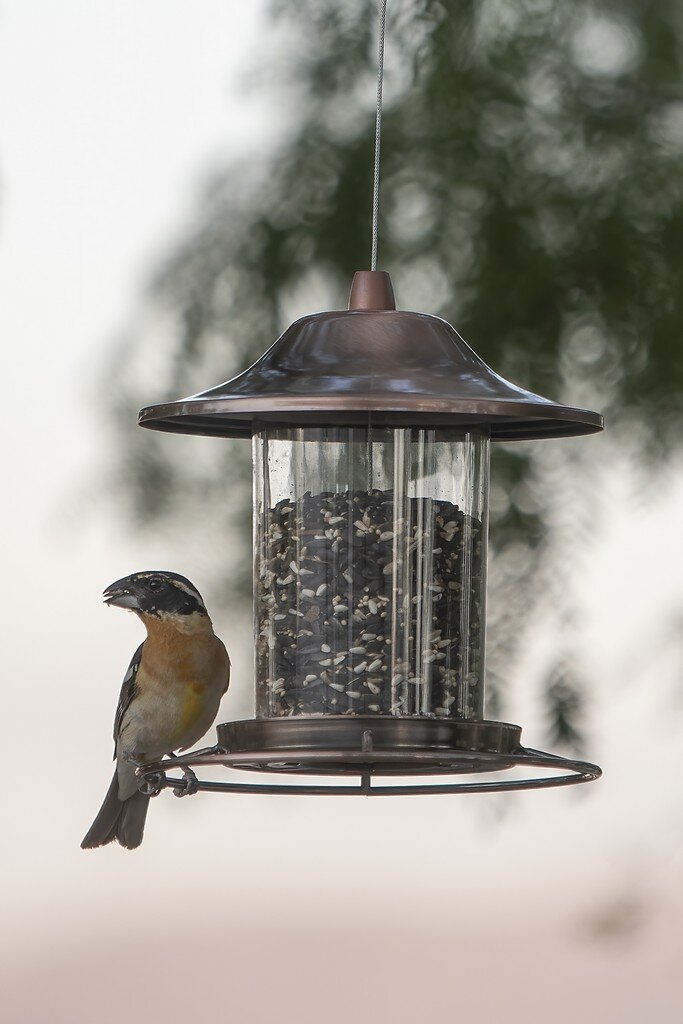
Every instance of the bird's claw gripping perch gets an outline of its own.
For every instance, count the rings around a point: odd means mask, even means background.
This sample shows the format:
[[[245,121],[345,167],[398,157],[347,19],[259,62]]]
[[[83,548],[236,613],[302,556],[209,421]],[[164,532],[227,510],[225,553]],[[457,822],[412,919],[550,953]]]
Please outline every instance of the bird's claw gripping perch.
[[[188,795],[193,795],[197,793],[199,787],[199,783],[196,775],[190,768],[182,767],[183,777],[183,784],[174,788],[173,792],[175,796],[180,797]]]
[[[147,796],[153,797],[158,795],[164,787],[166,776],[163,772],[155,773],[144,776],[138,766],[138,772],[140,779],[138,788],[140,792]],[[173,788],[173,793],[178,797],[197,794],[199,783],[196,775],[192,769],[182,766],[183,780],[169,780],[178,782]]]
[[[155,773],[147,776],[142,776],[138,787],[139,791],[144,795],[152,797],[156,796],[161,792],[162,786],[163,774],[159,773]]]

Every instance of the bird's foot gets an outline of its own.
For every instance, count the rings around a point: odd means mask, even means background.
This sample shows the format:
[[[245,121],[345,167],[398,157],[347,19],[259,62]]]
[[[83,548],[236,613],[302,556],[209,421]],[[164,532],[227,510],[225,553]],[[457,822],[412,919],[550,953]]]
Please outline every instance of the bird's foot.
[[[190,768],[182,767],[183,777],[183,785],[176,787],[173,791],[175,796],[182,797],[188,795],[193,795],[197,793],[199,787],[199,783],[196,775]]]
[[[161,773],[155,773],[141,778],[138,787],[139,791],[145,795],[152,797],[156,796],[161,792],[164,775]]]

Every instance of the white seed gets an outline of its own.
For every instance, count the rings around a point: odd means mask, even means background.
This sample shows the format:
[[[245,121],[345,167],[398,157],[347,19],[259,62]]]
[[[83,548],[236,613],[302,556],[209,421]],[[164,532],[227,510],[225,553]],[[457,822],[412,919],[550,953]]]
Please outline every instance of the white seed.
[[[327,667],[332,665],[332,659],[324,659],[326,660],[322,660],[318,663],[322,666]]]
[[[277,578],[277,583],[282,586],[288,585],[294,581],[295,577],[291,574],[283,578]]]
[[[317,676],[313,674],[306,675],[303,681],[303,685],[307,685],[311,682],[317,679]]]
[[[444,639],[437,642],[436,647],[440,649],[446,647],[450,645],[452,641],[449,639]]]
[[[455,581],[450,581],[448,584],[448,588],[452,590],[457,590],[461,589],[461,584]]]
[[[317,588],[315,596],[319,596],[318,597],[323,595],[327,589],[327,584],[323,583]]]
[[[337,614],[339,612],[343,612],[348,611],[348,606],[343,604],[337,604],[334,608],[334,614]]]
[[[335,658],[334,657],[333,664],[337,665],[344,661],[346,655],[342,654]]]
[[[332,688],[340,692],[343,692],[345,688],[344,684],[331,682],[329,685]]]
[[[359,646],[349,648],[349,653],[354,654],[366,654],[366,651],[365,647]]]
[[[378,605],[374,600],[370,599],[368,601],[368,607],[370,611],[373,615],[376,615],[378,611]]]
[[[367,666],[367,661],[364,661],[359,664],[353,668],[354,673],[359,674],[365,670]]]
[[[327,521],[332,525],[345,521],[345,518],[342,516],[334,516],[336,517],[332,517]]]
[[[293,608],[289,608],[291,609],[288,609],[289,613],[295,616],[299,617],[303,617],[304,613]]]
[[[368,710],[375,712],[379,712],[380,708],[380,706],[376,704],[372,704],[368,705]]]
[[[301,594],[302,592],[302,595],[310,599],[314,598],[316,596],[314,591],[309,589],[302,589]]]
[[[358,698],[362,695],[357,691],[353,691],[349,690],[348,692],[347,690],[347,696],[353,698]]]
[[[289,564],[289,568],[291,569],[293,573],[298,575],[299,574],[299,570],[297,566],[295,561],[291,561]]]
[[[368,667],[368,671],[371,672],[376,670],[380,667],[381,663],[381,659],[375,659]]]
[[[353,577],[351,573],[348,570],[343,572],[343,576],[346,581],[350,584],[353,582]]]
[[[377,685],[368,681],[367,685],[371,692],[376,695],[380,692],[380,687]]]
[[[399,683],[403,682],[404,678],[402,674],[395,674],[392,678],[391,682],[392,686],[398,685]]]
[[[450,708],[455,701],[455,696],[446,696],[443,700],[443,704],[445,708]]]
[[[393,562],[384,566],[383,571],[383,575],[387,576],[392,574],[394,569],[394,564]]]
[[[376,634],[367,632],[365,632],[361,634],[361,639],[365,640],[366,641],[372,640],[376,638]]]
[[[276,614],[273,616],[274,620],[278,621],[283,620],[286,618],[285,614],[279,613],[280,614]]]
[[[379,541],[387,541],[393,539],[394,533],[390,531],[386,531],[381,533],[379,537]]]
[[[449,709],[446,707],[437,707],[434,712],[441,717],[445,717],[449,715]]]
[[[330,653],[331,652],[331,648],[328,644],[324,643],[323,643],[320,648],[322,652],[326,653]]]
[[[432,653],[430,653],[423,656],[423,662],[428,664],[434,661],[436,656]]]

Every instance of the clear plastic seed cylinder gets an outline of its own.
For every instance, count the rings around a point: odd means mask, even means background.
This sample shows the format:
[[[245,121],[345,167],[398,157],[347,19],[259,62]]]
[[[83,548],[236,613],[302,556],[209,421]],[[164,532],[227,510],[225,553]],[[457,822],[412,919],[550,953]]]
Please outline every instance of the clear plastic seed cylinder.
[[[489,439],[485,427],[465,431],[385,427],[279,427],[258,424],[253,434],[254,494],[256,713],[258,717],[353,715],[357,714],[475,719],[484,718],[485,609],[488,517]]]

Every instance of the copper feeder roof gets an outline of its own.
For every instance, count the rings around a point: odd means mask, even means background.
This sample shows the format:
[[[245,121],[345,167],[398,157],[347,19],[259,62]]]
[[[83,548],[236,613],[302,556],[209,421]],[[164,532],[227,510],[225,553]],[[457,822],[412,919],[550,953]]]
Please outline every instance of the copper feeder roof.
[[[426,314],[396,310],[390,277],[383,271],[360,271],[354,277],[348,310],[318,313],[298,319],[252,366],[228,382],[182,400],[144,408],[139,415],[140,426],[170,432],[231,437],[250,436],[255,421],[289,425],[326,425],[367,426],[371,414],[373,425],[438,427],[488,425],[493,440],[558,437],[594,433],[604,428],[601,414],[560,405],[508,382],[488,367],[445,320]]]

